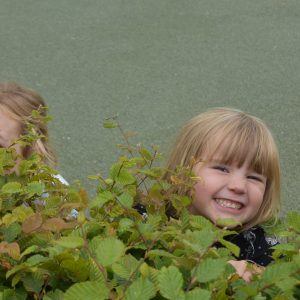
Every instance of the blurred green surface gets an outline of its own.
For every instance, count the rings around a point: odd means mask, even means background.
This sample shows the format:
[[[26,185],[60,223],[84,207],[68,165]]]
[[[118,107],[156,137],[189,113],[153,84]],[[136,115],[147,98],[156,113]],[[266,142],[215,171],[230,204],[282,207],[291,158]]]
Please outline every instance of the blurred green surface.
[[[300,120],[300,2],[296,0],[194,0],[127,0],[0,0],[0,81],[13,80],[36,89],[45,97],[54,119],[50,127],[53,140],[60,158],[59,170],[69,182],[79,178],[92,191],[92,185],[86,181],[87,175],[98,173],[106,174],[108,168],[119,154],[114,145],[120,141],[117,132],[102,129],[102,119],[117,113],[124,128],[139,133],[135,140],[147,145],[159,144],[164,152],[168,151],[174,140],[179,127],[192,116],[211,107],[220,106],[236,107],[254,114],[266,121],[274,134],[279,146],[282,162],[284,209],[300,209],[300,169]]]

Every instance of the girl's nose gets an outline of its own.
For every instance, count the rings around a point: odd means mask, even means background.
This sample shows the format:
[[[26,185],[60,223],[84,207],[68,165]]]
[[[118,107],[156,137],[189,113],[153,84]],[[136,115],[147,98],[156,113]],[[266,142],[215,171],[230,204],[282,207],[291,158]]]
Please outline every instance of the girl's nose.
[[[231,175],[230,177],[227,185],[229,190],[233,191],[234,192],[240,194],[244,194],[246,191],[246,180],[243,176],[237,175]]]

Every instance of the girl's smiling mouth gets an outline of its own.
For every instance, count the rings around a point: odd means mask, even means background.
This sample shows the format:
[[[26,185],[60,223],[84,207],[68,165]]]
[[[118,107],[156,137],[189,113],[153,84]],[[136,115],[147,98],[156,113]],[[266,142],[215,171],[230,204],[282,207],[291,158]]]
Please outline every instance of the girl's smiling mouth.
[[[218,198],[213,199],[215,200],[218,205],[224,208],[234,209],[239,210],[244,206],[242,203],[234,201],[228,199]]]

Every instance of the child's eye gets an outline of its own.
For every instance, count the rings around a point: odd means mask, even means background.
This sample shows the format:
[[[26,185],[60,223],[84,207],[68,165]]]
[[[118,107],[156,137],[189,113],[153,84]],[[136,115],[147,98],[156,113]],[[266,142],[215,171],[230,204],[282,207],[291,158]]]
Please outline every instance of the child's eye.
[[[221,165],[218,165],[211,167],[216,170],[218,170],[222,172],[228,172],[229,171],[227,167]]]
[[[255,175],[251,175],[247,176],[249,180],[250,179],[260,182],[263,182],[263,178],[261,176]]]

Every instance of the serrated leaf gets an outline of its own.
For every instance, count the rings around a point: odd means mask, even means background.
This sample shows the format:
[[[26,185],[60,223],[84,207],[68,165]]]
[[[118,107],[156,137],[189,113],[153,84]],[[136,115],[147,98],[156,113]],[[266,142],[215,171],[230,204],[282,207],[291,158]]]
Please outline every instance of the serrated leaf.
[[[155,288],[152,282],[151,282],[147,279],[139,278],[133,282],[126,291],[124,300],[147,300],[152,298],[155,296],[156,292]]]
[[[163,267],[160,271],[158,277],[160,293],[164,297],[171,300],[178,299],[184,299],[184,294],[182,289],[183,285],[183,278],[181,272],[174,266],[167,267],[169,268]]]
[[[112,267],[112,269],[116,275],[117,274],[120,277],[128,280],[136,270],[138,266],[139,262],[138,260],[131,255],[125,255],[125,256],[121,258],[118,262],[113,264]]]
[[[241,225],[241,223],[236,220],[232,218],[222,218],[217,220],[216,224],[218,227],[227,228],[234,228]]]
[[[135,177],[130,173],[124,170],[121,170],[118,175],[117,175],[115,179],[117,183],[119,183],[123,185],[127,185],[132,184],[136,181]]]
[[[39,293],[41,291],[44,284],[43,274],[36,272],[34,273],[26,273],[21,276],[23,284],[26,290],[26,291],[31,292]]]
[[[55,241],[55,243],[66,248],[79,248],[83,247],[84,243],[84,242],[83,238],[79,237],[75,237],[69,236],[67,237],[63,237],[58,240]]]
[[[200,229],[208,228],[212,228],[213,225],[212,224],[207,218],[197,215],[190,215],[190,224],[194,227]]]
[[[55,232],[60,231],[64,229],[69,229],[74,227],[77,223],[78,222],[65,222],[63,219],[59,218],[49,218],[51,219],[47,219],[42,226],[41,229],[47,231],[51,231]]]
[[[120,171],[122,167],[122,164],[120,163],[116,163],[111,166],[109,174],[110,178],[114,180],[116,178]]]
[[[198,267],[196,271],[196,276],[198,281],[202,283],[205,283],[214,280],[218,279],[224,273],[226,265],[227,265],[227,261],[221,258],[219,259],[213,259],[209,258],[204,260],[203,260]]]
[[[107,288],[103,283],[96,281],[87,281],[85,282],[77,283],[72,286],[66,291],[64,296],[64,300],[97,300],[102,300],[108,299],[108,296],[109,292]]]
[[[110,237],[99,241],[95,253],[96,251],[96,256],[99,263],[105,267],[110,265],[114,263],[123,255],[125,251],[125,247],[123,243],[119,240],[115,238]]]
[[[277,264],[273,264],[267,267],[265,271],[263,272],[262,276],[262,280],[266,281],[268,283],[272,283],[277,282],[285,278],[289,277],[289,276],[297,267],[294,263],[290,262],[278,262]]]
[[[104,283],[105,280],[103,274],[99,269],[98,266],[94,260],[93,260],[90,256],[88,260],[89,266],[89,277],[91,281],[98,281]]]
[[[23,300],[27,299],[27,295],[25,291],[23,290],[8,289],[4,289],[2,296],[2,300]]]
[[[127,208],[131,208],[133,204],[134,200],[132,196],[131,195],[127,193],[124,193],[117,197],[117,198],[121,205]]]
[[[6,183],[2,188],[1,191],[4,193],[11,194],[18,193],[22,191],[22,187],[20,183],[18,182],[8,182],[10,183]]]
[[[185,300],[210,300],[211,298],[211,292],[207,290],[205,290],[198,288],[196,288],[186,294],[186,296]]]
[[[104,191],[100,193],[96,195],[96,196],[92,201],[90,205],[90,208],[98,207],[100,208],[106,203],[109,201],[114,199],[114,195],[109,191]]]
[[[42,220],[42,215],[39,213],[35,213],[35,214],[28,217],[22,224],[22,231],[27,234],[28,234],[37,230],[42,224],[43,218]]]
[[[31,181],[25,188],[25,192],[31,195],[35,195],[40,196],[44,193],[45,189],[45,187],[43,183],[35,181]]]
[[[140,147],[139,152],[144,159],[148,160],[152,160],[152,154],[145,148],[141,148]]]
[[[183,242],[196,252],[201,253],[213,244],[215,239],[217,235],[217,233],[213,231],[209,228],[205,228],[202,230],[196,230],[192,232],[189,232],[185,237],[189,239],[183,239]]]
[[[21,258],[36,251],[37,249],[38,251],[38,247],[37,245],[33,245],[31,246],[30,246],[24,250],[21,254],[20,258]]]
[[[30,257],[26,260],[26,264],[29,266],[34,266],[43,262],[47,261],[48,259],[48,258],[43,256],[39,254],[35,254],[37,255],[34,255]]]
[[[4,239],[5,241],[9,242],[9,243],[14,241],[18,236],[21,232],[21,226],[17,223],[15,222],[11,224],[6,228],[3,228],[2,233],[3,231]]]
[[[68,277],[72,279],[75,282],[79,282],[86,281],[89,275],[89,267],[84,259],[80,258],[76,259],[73,257],[65,259],[60,263],[60,265],[64,270],[67,270]]]
[[[0,244],[0,253],[6,253],[11,257],[16,260],[19,260],[20,258],[20,248],[19,244],[15,242],[11,243],[7,243],[6,241],[2,241]]]
[[[63,300],[64,297],[64,293],[60,290],[56,289],[55,291],[51,291],[47,293],[47,294],[43,296],[43,300]]]
[[[300,233],[300,217],[299,213],[295,211],[292,211],[288,213],[287,218],[288,225],[293,228],[296,232]]]
[[[295,286],[297,286],[299,284],[299,280],[298,280],[295,278],[291,277],[287,277],[282,279],[278,282],[276,284],[282,291],[286,293],[287,292],[293,290]]]
[[[236,245],[230,242],[223,239],[220,239],[219,242],[223,245],[233,254],[235,255],[233,256],[239,257],[240,253],[240,248]]]
[[[156,249],[152,250],[151,249],[148,253],[148,256],[153,259],[154,257],[159,256],[171,258],[175,258],[176,257],[172,254],[164,250]]]
[[[123,218],[119,221],[119,225],[118,230],[121,232],[126,231],[132,227],[134,223],[131,219],[127,218]]]

